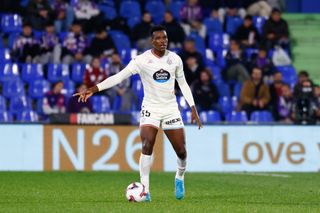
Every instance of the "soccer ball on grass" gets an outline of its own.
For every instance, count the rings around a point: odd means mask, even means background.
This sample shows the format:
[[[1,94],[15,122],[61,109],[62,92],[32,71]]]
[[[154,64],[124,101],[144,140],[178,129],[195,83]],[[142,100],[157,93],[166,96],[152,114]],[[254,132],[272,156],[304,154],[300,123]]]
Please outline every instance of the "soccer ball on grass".
[[[145,187],[144,185],[138,182],[134,182],[130,184],[129,184],[126,190],[126,198],[127,198],[129,202],[142,202],[146,200],[146,196]]]

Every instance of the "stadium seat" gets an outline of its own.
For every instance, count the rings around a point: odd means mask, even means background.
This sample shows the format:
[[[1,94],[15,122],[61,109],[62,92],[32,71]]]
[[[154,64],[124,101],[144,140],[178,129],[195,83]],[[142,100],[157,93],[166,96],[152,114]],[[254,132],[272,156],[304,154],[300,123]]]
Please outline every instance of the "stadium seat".
[[[133,80],[131,88],[132,88],[132,90],[136,96],[137,98],[138,96],[139,106],[141,102],[142,103],[143,98],[144,94],[143,85],[140,79],[136,79],[138,80]],[[139,75],[134,75],[137,76]]]
[[[137,25],[139,22],[140,24],[141,18],[140,17],[132,17],[128,19],[127,22],[127,23],[131,30],[135,25]]]
[[[141,10],[139,2],[131,0],[121,1],[119,13],[121,17],[128,19],[134,17],[141,17]]]
[[[121,106],[122,102],[122,97],[117,95],[113,100],[112,105],[112,110],[115,111],[120,111]]]
[[[291,84],[296,82],[298,77],[297,78],[297,73],[295,69],[292,65],[287,65],[289,66],[277,66],[276,69],[282,73],[283,77],[283,81],[286,83]]]
[[[191,114],[192,116],[191,111],[183,111],[182,113],[181,111],[181,116],[184,123],[187,124],[191,124]]]
[[[131,48],[124,48],[123,50],[122,48],[120,52],[118,52],[120,56],[121,60],[124,64],[128,64],[130,61],[132,57],[131,56]]]
[[[219,122],[221,121],[221,117],[219,112],[215,111],[204,111],[200,113],[200,117],[201,121],[205,124],[210,123]]]
[[[63,81],[64,85],[62,90],[62,94],[63,94],[67,97],[68,97],[72,96],[75,92],[75,83],[71,80],[67,80]]]
[[[132,111],[131,114],[132,118],[131,116],[131,121],[133,125],[135,125],[139,124],[140,120],[140,111]]]
[[[219,66],[212,64],[214,65],[208,65],[209,69],[210,69],[215,83],[217,84],[221,84],[222,80],[221,72],[221,68]]]
[[[224,96],[229,97],[231,96],[230,88],[228,84],[221,82],[223,83],[218,84],[217,86],[220,96]]]
[[[16,79],[19,77],[19,69],[17,64],[11,63],[0,63],[0,82],[2,82],[2,83],[9,80]]]
[[[19,37],[20,33],[12,32],[14,33],[10,33],[8,39],[8,48],[11,49],[13,48],[13,45],[16,39]]]
[[[6,99],[2,96],[0,94],[0,111],[6,111],[7,107],[6,103]]]
[[[187,102],[185,98],[183,97],[185,96],[177,96],[177,100],[179,108],[181,111],[185,111],[189,110],[189,107]]]
[[[4,111],[0,111],[0,123],[12,122],[13,121],[12,114],[10,112]]]
[[[53,83],[60,81],[64,81],[69,79],[69,66],[65,64],[49,64],[48,67],[48,80]]]
[[[197,33],[193,33],[195,32],[191,33],[188,37],[188,39],[190,39],[194,40],[196,49],[204,56],[206,55],[205,53],[206,47],[204,39]]]
[[[78,63],[74,63],[73,65],[72,63],[71,79],[76,83],[83,83],[85,70],[86,70],[86,64]]]
[[[32,110],[31,99],[25,96],[15,96],[11,98],[10,97],[9,111],[13,114],[17,114],[25,110]]]
[[[118,31],[109,31],[109,33],[112,39],[113,40],[118,51],[119,52],[120,52],[124,49],[130,49],[131,47],[131,45],[129,37],[123,33]]]
[[[170,6],[169,4],[169,9],[171,12],[174,18],[179,21],[181,19],[180,15],[180,11],[183,6],[184,6],[185,2],[183,1],[171,1]]]
[[[37,100],[36,103],[36,112],[39,114],[37,115],[42,115],[43,113],[43,99],[41,98]]]
[[[230,97],[226,96],[222,96],[222,97],[220,96],[219,100],[219,104],[223,113],[226,114],[230,113],[232,111],[232,107]]]
[[[117,17],[117,13],[115,8],[112,6],[111,6],[104,4],[99,4],[98,6],[101,12],[103,13],[106,20],[111,20]]]
[[[23,112],[17,114],[17,121],[22,122],[38,122],[39,120],[38,115],[35,111],[31,110],[26,110],[22,111]]]
[[[19,79],[11,79],[13,80],[9,80],[5,82],[4,81],[3,88],[3,96],[7,98],[9,98],[17,96],[21,96],[25,94],[24,86],[23,82]]]
[[[153,21],[155,24],[159,24],[162,23],[164,15],[166,8],[164,2],[155,0],[150,0],[152,1],[147,1],[145,6],[145,10],[149,12],[152,16]]]
[[[272,122],[273,120],[273,118],[271,112],[267,111],[255,111],[253,112],[252,113],[250,119],[253,122],[261,123],[262,122]]]
[[[29,86],[29,90],[28,93],[30,97],[35,99],[39,99],[43,98],[43,97],[50,89],[50,85],[48,81],[44,79],[40,79],[32,82],[31,83]]]
[[[233,92],[234,96],[237,96],[235,97],[240,98],[241,91],[242,87],[242,83],[241,82],[237,82],[234,87],[234,94]]]
[[[224,45],[223,47],[223,33],[210,33],[209,35],[209,39],[208,44],[209,48],[213,50],[213,51],[217,51],[223,49]]]
[[[208,35],[212,33],[223,33],[223,29],[222,24],[219,19],[206,18],[205,20],[204,18],[204,25],[206,26],[207,34]]]
[[[99,113],[106,113],[111,111],[110,102],[108,97],[107,96],[103,96],[102,95],[98,96],[93,96],[92,99],[92,104],[94,112]]]
[[[233,111],[229,113],[226,116],[226,121],[231,122],[247,122],[248,120],[246,112],[244,111],[236,112],[238,111]]]
[[[232,16],[226,16],[226,33],[231,34],[229,35],[234,35],[239,26],[241,26],[241,25],[243,22],[242,18],[239,16],[230,17]]]
[[[22,66],[22,70],[21,74],[22,80],[28,83],[32,83],[31,82],[39,79],[43,79],[44,75],[43,70],[43,65],[41,64],[23,64]]]
[[[20,15],[16,14],[3,14],[1,18],[1,31],[5,33],[20,32],[22,31],[22,18]]]
[[[262,34],[262,32],[263,26],[267,19],[266,17],[260,16],[254,16],[253,19],[253,24],[257,29],[260,34]]]
[[[10,50],[6,48],[0,48],[0,61],[1,65],[3,63],[10,62],[11,59]]]

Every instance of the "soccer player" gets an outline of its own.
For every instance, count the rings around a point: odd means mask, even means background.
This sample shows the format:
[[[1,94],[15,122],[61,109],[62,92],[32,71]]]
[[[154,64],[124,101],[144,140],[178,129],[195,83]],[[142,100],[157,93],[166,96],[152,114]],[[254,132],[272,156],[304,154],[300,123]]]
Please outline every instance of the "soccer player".
[[[170,141],[177,155],[177,162],[178,166],[175,178],[175,195],[177,199],[181,199],[185,196],[184,185],[184,176],[186,168],[186,160],[187,154],[185,146],[185,140],[184,125],[178,107],[174,90],[175,79],[177,81],[182,92],[192,111],[191,118],[192,123],[196,122],[200,130],[202,126],[194,101],[191,91],[185,79],[181,57],[167,49],[168,39],[165,28],[161,26],[154,26],[151,30],[151,42],[153,47],[130,61],[126,67],[118,73],[108,78],[96,85],[83,92],[74,94],[74,96],[79,96],[78,101],[84,102],[95,93],[112,87],[134,74],[139,74],[143,83],[144,91],[144,97],[142,105],[140,123],[140,134],[142,141],[142,152],[140,158],[139,165],[141,182],[145,187],[147,201],[151,201],[149,189],[149,175],[152,162],[152,154],[158,129],[162,128]]]

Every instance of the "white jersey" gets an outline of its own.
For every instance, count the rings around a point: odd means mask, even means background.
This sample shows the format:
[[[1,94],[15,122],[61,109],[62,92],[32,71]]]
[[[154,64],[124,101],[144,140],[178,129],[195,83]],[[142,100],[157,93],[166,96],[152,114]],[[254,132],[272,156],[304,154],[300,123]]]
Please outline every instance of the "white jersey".
[[[186,82],[183,69],[183,64],[181,58],[173,52],[166,50],[165,54],[161,57],[156,56],[150,49],[142,54],[131,60],[129,64],[120,72],[97,85],[99,90],[100,91],[111,87],[120,82],[124,79],[129,77],[130,75],[139,74],[144,88],[144,94],[143,105],[146,105],[159,108],[168,107],[176,107],[177,105],[176,97],[174,93],[175,79],[177,81],[185,98],[190,106],[194,106],[194,101],[189,87]]]

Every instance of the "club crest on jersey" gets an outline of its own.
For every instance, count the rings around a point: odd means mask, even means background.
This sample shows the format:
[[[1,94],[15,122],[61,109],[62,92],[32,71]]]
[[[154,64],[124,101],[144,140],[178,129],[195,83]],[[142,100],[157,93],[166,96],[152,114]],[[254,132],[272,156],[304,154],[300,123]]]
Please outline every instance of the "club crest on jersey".
[[[153,74],[153,78],[156,82],[163,83],[169,80],[170,78],[170,73],[167,71],[163,69],[159,69],[161,70],[157,71]]]

